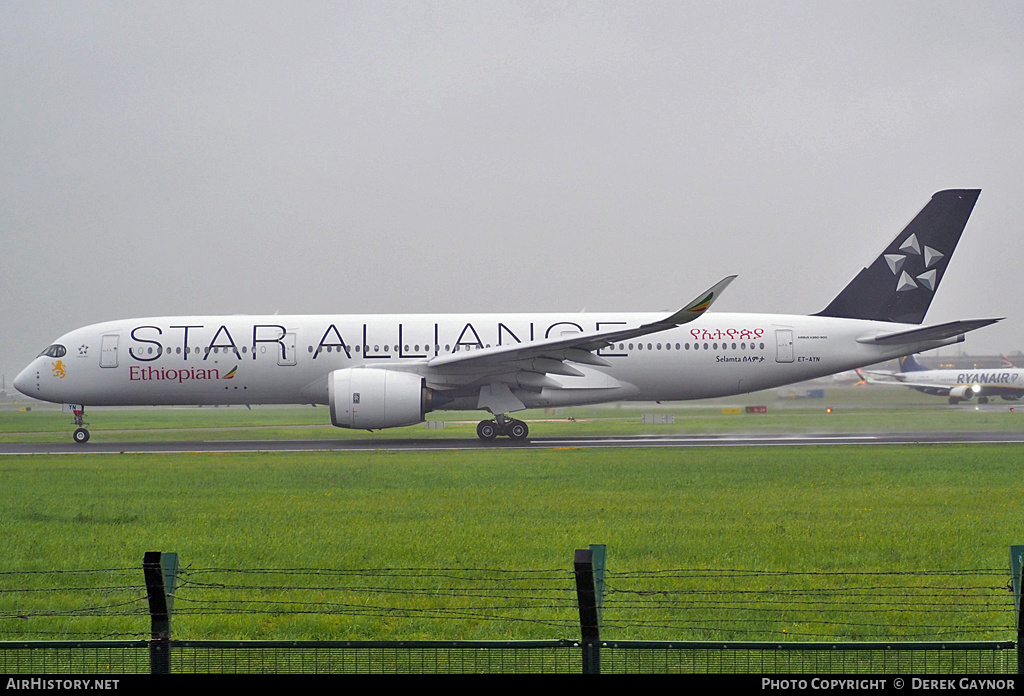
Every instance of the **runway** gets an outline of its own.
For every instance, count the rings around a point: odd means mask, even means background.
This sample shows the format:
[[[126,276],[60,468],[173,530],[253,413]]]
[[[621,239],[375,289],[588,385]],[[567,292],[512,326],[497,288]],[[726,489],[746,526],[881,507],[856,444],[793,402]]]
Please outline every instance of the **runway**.
[[[934,432],[821,434],[755,434],[610,436],[545,438],[532,438],[520,443],[502,439],[484,442],[474,438],[456,439],[380,439],[373,438],[337,440],[269,440],[178,442],[105,442],[93,440],[83,445],[72,443],[0,443],[0,455],[162,453],[199,453],[312,452],[395,451],[540,449],[630,448],[754,447],[783,446],[948,444],[1024,444],[1024,431],[983,432],[972,431],[954,433]]]

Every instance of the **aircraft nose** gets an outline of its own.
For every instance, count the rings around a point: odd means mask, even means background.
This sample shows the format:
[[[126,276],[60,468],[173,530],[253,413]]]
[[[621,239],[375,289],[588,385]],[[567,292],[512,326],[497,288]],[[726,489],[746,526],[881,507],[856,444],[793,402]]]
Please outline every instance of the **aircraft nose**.
[[[14,380],[14,386],[16,390],[27,396],[34,396],[31,392],[35,371],[32,365],[30,365],[21,371]]]

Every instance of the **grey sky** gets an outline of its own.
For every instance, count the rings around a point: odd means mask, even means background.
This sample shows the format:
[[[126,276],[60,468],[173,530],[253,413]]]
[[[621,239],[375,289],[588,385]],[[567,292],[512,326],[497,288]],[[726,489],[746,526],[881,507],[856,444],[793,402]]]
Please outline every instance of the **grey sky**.
[[[927,320],[1006,315],[1007,321],[971,335],[964,347],[973,353],[1024,351],[1021,262],[1024,252],[1024,3],[1008,2],[225,2],[0,2],[0,367],[9,380],[58,334],[87,323],[128,316],[217,313],[311,313],[673,309],[727,274],[739,273],[717,310],[810,313],[822,308],[940,188],[983,188],[983,193]]]

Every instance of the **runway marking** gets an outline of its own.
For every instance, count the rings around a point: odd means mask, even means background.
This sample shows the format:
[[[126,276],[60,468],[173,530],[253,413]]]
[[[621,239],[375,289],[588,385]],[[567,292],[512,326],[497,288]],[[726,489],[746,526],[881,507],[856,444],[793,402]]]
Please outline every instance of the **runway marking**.
[[[846,445],[979,444],[1024,444],[1024,432],[972,432],[944,433],[923,432],[909,433],[805,434],[770,434],[754,436],[723,435],[705,436],[696,435],[619,437],[541,438],[521,442],[505,441],[484,442],[474,439],[408,440],[334,440],[281,441],[153,442],[109,443],[95,442],[84,445],[68,443],[0,443],[0,455],[66,454],[159,454],[214,453],[235,454],[265,452],[297,452],[434,451],[490,450],[499,451],[534,449],[563,450],[592,448],[751,447]]]
[[[874,442],[882,440],[882,436],[872,435],[783,435],[781,436],[759,436],[743,437],[729,436],[715,437],[683,436],[677,437],[661,436],[649,438],[605,438],[558,440],[547,440],[535,442],[534,445],[551,445],[557,447],[591,447],[605,445],[625,446],[630,445],[716,445],[742,444],[746,445],[779,443],[780,444],[816,444],[824,442]]]

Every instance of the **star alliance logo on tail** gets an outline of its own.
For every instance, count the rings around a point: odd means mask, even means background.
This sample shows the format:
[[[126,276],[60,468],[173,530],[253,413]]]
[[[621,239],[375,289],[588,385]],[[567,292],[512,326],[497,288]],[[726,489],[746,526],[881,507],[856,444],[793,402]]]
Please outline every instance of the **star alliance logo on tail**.
[[[932,247],[926,246],[922,249],[915,233],[911,234],[898,249],[904,254],[886,254],[884,258],[894,276],[898,276],[896,292],[904,292],[920,287],[933,292],[938,284],[938,269],[934,266],[946,256]],[[922,272],[913,277],[908,271],[911,266],[917,266],[916,260],[920,260],[920,268]]]

